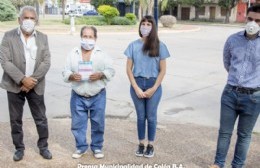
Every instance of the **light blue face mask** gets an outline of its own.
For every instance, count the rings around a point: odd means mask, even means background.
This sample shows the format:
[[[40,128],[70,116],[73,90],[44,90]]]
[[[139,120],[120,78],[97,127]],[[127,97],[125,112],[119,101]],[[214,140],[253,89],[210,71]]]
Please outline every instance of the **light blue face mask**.
[[[92,50],[95,46],[95,40],[93,39],[81,39],[81,43],[80,41],[81,45],[81,47],[86,50]]]

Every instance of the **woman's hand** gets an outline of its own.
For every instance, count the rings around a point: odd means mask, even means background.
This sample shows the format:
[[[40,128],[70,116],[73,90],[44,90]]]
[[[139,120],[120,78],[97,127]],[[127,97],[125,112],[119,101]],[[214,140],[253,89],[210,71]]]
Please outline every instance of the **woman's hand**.
[[[151,98],[155,92],[157,90],[153,87],[148,89],[144,92],[146,98]]]
[[[145,93],[142,91],[143,90],[138,87],[134,89],[136,94],[138,97],[139,98],[146,98]]]

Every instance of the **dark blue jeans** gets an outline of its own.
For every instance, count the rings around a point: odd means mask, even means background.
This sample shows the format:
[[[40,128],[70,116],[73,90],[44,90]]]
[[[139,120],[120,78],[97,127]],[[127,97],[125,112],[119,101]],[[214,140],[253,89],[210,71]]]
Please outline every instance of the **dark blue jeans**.
[[[154,141],[156,132],[157,120],[157,110],[160,100],[162,93],[162,89],[160,85],[151,98],[138,98],[132,86],[131,85],[130,92],[131,96],[134,103],[137,115],[137,119],[138,137],[139,140],[144,140],[145,138],[146,122],[147,120],[148,128],[148,140],[150,141]],[[135,77],[136,82],[139,87],[144,91],[145,91],[150,88],[155,84],[156,78],[150,78],[148,79],[140,77]]]
[[[236,120],[238,117],[237,134],[237,139],[235,149],[234,157],[232,163],[232,168],[242,168],[246,159],[247,154],[249,147],[251,139],[251,135],[256,122],[259,115],[260,107],[260,91],[255,92],[252,94],[248,94],[240,93],[234,90],[231,85],[226,85],[222,95],[221,102],[221,109],[220,126],[218,140],[217,149],[215,159],[215,164],[222,168],[224,166],[226,157],[229,147],[232,134]]]
[[[76,141],[76,146],[77,150],[84,151],[88,150],[88,146],[86,138],[87,128],[88,122],[88,118],[90,118],[91,126],[91,150],[93,151],[98,149],[102,149],[103,145],[104,137],[105,117],[106,95],[106,90],[102,90],[101,92],[94,96],[90,98],[87,98],[79,95],[74,91],[72,89],[70,105],[71,110],[72,124],[71,129]]]

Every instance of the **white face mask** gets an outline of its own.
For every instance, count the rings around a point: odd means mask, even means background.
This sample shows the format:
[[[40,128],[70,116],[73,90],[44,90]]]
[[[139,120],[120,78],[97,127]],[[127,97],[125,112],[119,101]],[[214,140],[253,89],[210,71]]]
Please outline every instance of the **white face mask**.
[[[86,50],[92,50],[95,46],[95,40],[93,39],[82,39],[81,42],[81,47],[85,49]]]
[[[33,32],[33,31],[35,27],[35,21],[30,19],[26,19],[22,21],[21,29],[26,32],[29,33]]]
[[[251,21],[246,24],[246,28],[244,29],[246,29],[246,33],[250,35],[253,35],[257,33],[258,32],[259,32],[260,27],[259,26],[255,21]]]
[[[141,25],[140,30],[140,31],[142,35],[142,37],[146,37],[149,36],[150,33],[152,29],[151,25],[150,27],[149,27]]]

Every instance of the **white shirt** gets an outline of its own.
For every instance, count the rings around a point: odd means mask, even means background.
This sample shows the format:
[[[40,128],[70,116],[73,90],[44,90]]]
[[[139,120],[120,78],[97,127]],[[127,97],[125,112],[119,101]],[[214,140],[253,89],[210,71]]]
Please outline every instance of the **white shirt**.
[[[22,41],[24,49],[25,59],[26,61],[26,65],[25,76],[28,77],[32,75],[34,71],[35,62],[37,53],[37,47],[35,39],[36,34],[35,30],[32,34],[25,42],[25,38],[20,28],[18,30],[18,34],[20,34],[20,37]]]
[[[78,73],[78,68],[80,60],[81,61],[83,61],[82,56],[81,48],[78,47],[73,49],[69,54],[66,61],[66,64],[62,73],[64,82],[71,82],[72,89],[79,95],[88,97],[89,96],[93,96],[100,92],[106,85],[109,80],[114,76],[115,72],[115,71],[112,66],[113,60],[112,62],[112,58],[107,55],[103,52],[102,53],[101,49],[96,46],[95,47],[92,52],[90,58],[91,63],[92,61],[93,71],[96,72],[102,72],[106,76],[103,79],[95,81],[82,81],[78,82],[74,81],[69,81],[69,76],[74,73]]]

